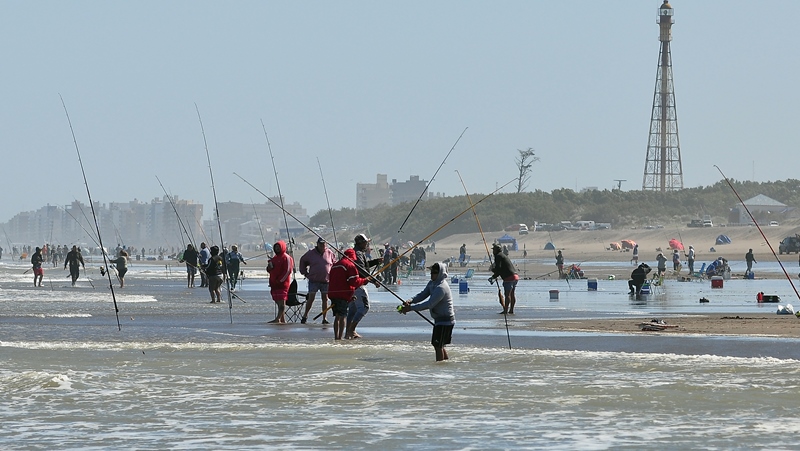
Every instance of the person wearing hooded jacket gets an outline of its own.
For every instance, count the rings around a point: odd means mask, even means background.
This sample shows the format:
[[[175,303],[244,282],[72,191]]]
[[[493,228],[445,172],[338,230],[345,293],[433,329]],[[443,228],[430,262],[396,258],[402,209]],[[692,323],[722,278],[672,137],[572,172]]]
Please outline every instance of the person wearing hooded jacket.
[[[345,329],[348,305],[354,297],[354,293],[356,289],[368,283],[370,279],[360,277],[358,269],[354,263],[357,257],[354,249],[349,248],[344,251],[344,255],[341,259],[334,263],[329,272],[328,295],[331,302],[331,307],[334,317],[334,336],[335,340],[342,340]]]
[[[294,262],[291,256],[286,252],[287,246],[283,240],[279,240],[273,245],[274,256],[269,259],[266,269],[269,274],[269,281],[270,291],[272,298],[279,308],[275,318],[268,323],[275,324],[285,324],[285,305],[288,298],[289,289],[291,284],[291,276],[294,266]]]
[[[445,346],[451,343],[452,333],[455,323],[455,319],[452,294],[447,280],[448,276],[446,264],[437,262],[430,266],[430,280],[422,291],[409,300],[405,301],[399,312],[404,313],[411,311],[429,310],[434,321],[431,343],[435,350],[436,362],[449,359]]]

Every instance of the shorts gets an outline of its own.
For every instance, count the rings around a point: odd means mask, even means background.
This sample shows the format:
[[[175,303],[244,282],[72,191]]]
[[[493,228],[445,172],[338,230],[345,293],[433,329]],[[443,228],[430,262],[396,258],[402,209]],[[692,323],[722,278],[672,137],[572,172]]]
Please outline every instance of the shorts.
[[[43,267],[33,268],[33,274],[37,276],[43,276],[44,272]]]
[[[349,323],[358,323],[367,314],[369,307],[368,292],[363,286],[356,289],[354,295],[354,300],[348,303],[347,319]]]
[[[431,341],[431,344],[435,347],[440,348],[446,345],[451,343],[453,329],[455,325],[434,325]]]
[[[328,295],[328,290],[329,282],[314,282],[308,281],[308,294],[315,293],[319,291],[324,295]]]
[[[346,316],[348,308],[348,301],[343,299],[331,299],[331,309],[334,316]]]
[[[197,272],[197,267],[187,263],[186,267],[187,269],[187,273],[191,275],[195,275]]]
[[[503,287],[505,292],[508,293],[515,290],[515,288],[518,282],[518,280],[513,280],[511,281],[503,281]]]
[[[215,276],[208,277],[208,287],[210,292],[213,292],[217,290],[221,287],[223,280],[223,276],[221,275],[213,275]]]
[[[126,269],[128,268],[120,268],[122,269],[118,269],[118,276],[120,279],[124,278],[124,277],[128,270]]]

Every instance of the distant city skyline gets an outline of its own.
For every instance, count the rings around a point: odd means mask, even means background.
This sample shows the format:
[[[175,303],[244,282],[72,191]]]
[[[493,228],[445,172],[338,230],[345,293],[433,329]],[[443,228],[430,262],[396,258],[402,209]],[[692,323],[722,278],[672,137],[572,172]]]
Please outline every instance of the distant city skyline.
[[[163,195],[155,177],[159,176],[167,188],[207,207],[213,203],[208,163],[195,105],[202,116],[219,202],[258,199],[258,194],[231,174],[237,172],[272,197],[279,194],[261,122],[268,132],[283,195],[314,213],[328,208],[317,159],[321,166],[331,207],[356,207],[355,184],[373,182],[376,172],[401,180],[412,174],[428,181],[465,127],[469,127],[429,189],[452,196],[464,191],[454,171],[458,169],[470,191],[487,193],[514,176],[516,150],[533,148],[540,160],[533,165],[528,191],[592,187],[638,191],[645,163],[659,43],[658,9],[663,1],[622,0],[608,3],[507,1],[498,3],[445,0],[438,2],[314,2],[246,1],[226,3],[204,0],[113,2],[92,0],[81,2],[0,2],[0,55],[6,68],[0,88],[0,154],[5,162],[2,181],[9,193],[0,204],[0,222],[42,206],[89,202],[59,94],[68,108],[94,200],[105,203],[121,199],[150,199]],[[798,59],[794,58],[800,2],[777,0],[760,7],[738,0],[695,2],[675,0],[671,46],[685,188],[711,185],[721,180],[715,164],[736,180],[772,181],[796,178],[793,166],[784,163],[795,145]]]

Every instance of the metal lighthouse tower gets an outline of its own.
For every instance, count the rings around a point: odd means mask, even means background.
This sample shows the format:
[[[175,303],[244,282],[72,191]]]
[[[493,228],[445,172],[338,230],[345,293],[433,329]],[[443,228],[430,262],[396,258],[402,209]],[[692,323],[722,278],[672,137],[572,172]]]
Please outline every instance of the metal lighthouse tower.
[[[660,50],[651,117],[646,161],[642,189],[665,192],[683,188],[683,179],[673,81],[672,65],[670,48],[671,34],[671,27],[673,23],[673,10],[668,0],[664,0],[658,11]]]

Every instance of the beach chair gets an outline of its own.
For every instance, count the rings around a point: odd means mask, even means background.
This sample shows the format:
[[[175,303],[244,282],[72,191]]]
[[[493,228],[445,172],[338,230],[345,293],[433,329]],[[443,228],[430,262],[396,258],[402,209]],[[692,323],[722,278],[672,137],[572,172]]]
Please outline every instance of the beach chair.
[[[296,279],[292,281],[290,286],[287,300],[285,304],[285,310],[284,315],[287,322],[300,322],[305,311],[305,305],[307,297],[307,293],[298,293],[297,282]]]
[[[705,280],[705,275],[706,263],[703,263],[699,271],[697,271],[691,274],[692,279],[696,281],[701,281]]]
[[[287,322],[300,322],[305,311],[305,306],[307,298],[307,293],[289,293],[289,296],[286,302],[285,317]]]
[[[469,279],[473,277],[474,273],[474,269],[472,268],[469,268],[464,276],[465,279]]]
[[[652,295],[662,294],[665,292],[664,287],[664,274],[659,275],[657,271],[653,273],[651,279],[649,280],[650,290]]]

